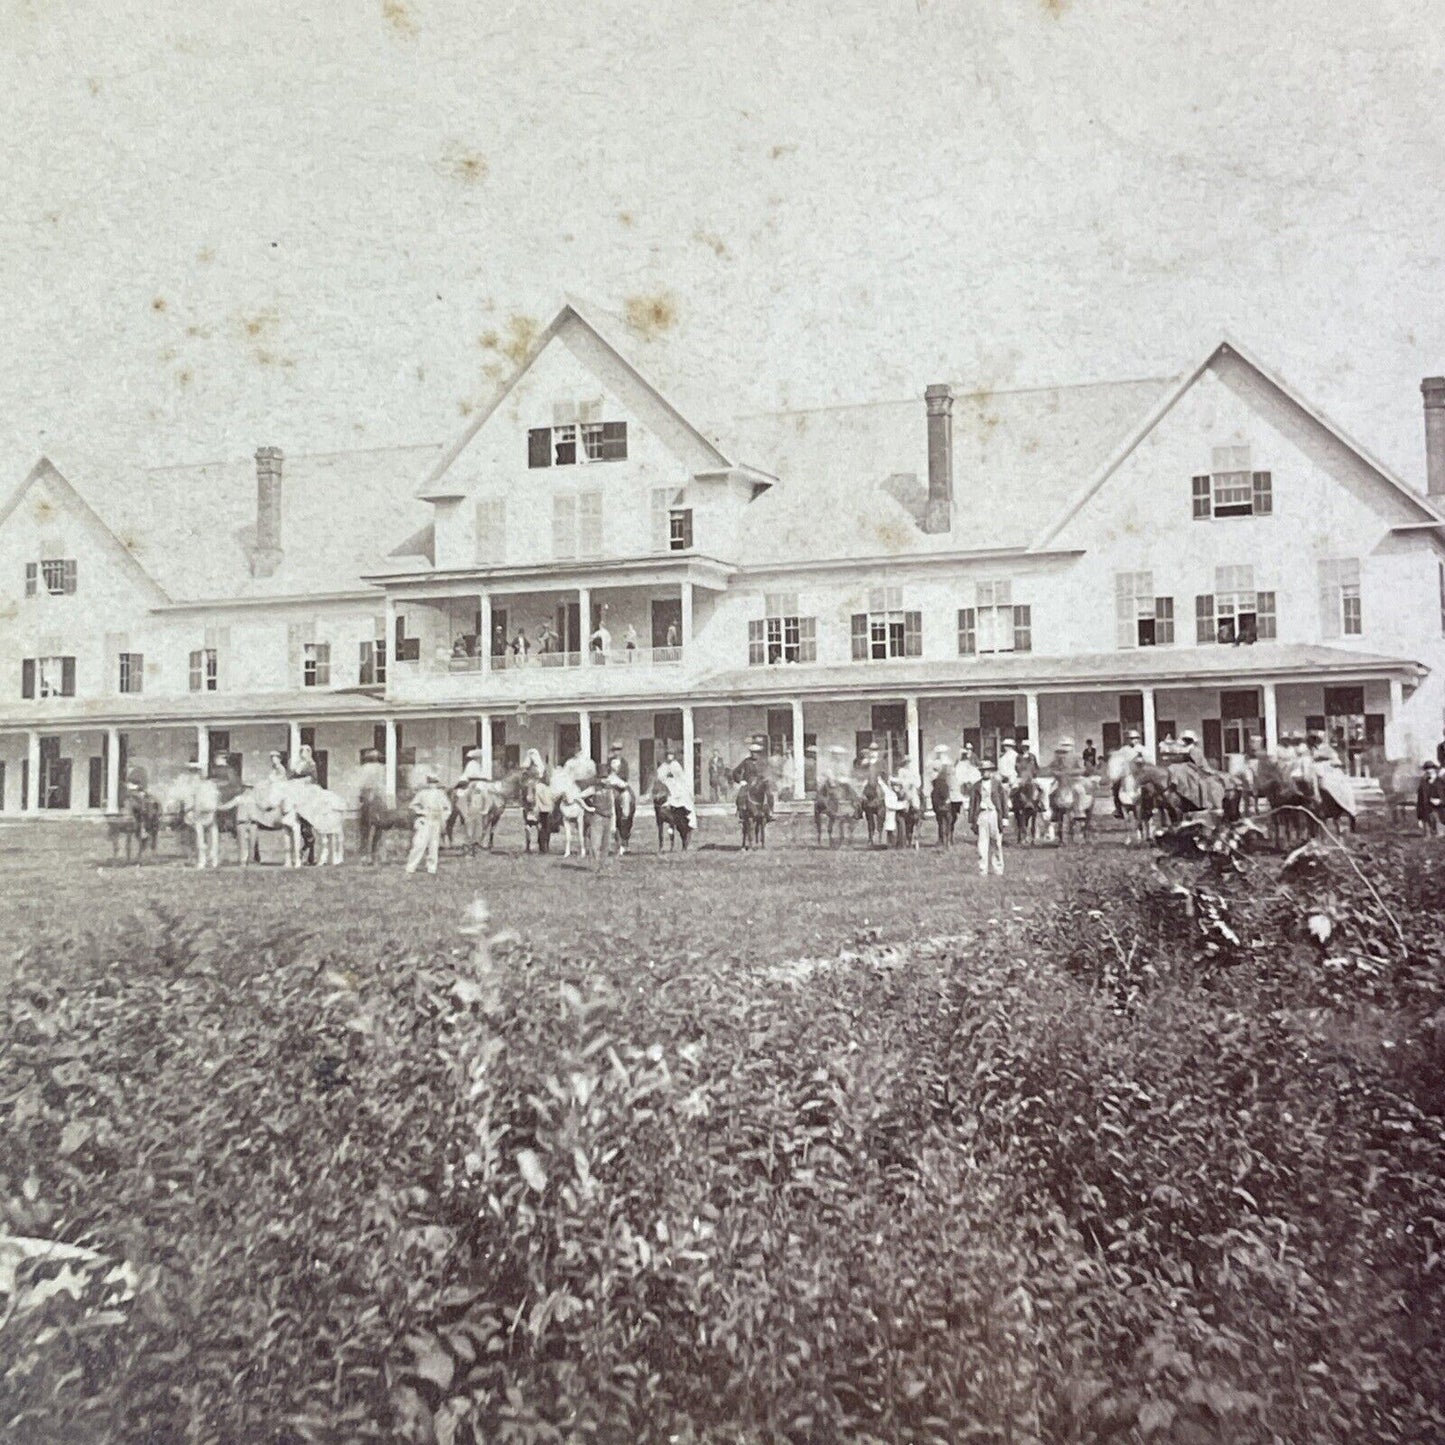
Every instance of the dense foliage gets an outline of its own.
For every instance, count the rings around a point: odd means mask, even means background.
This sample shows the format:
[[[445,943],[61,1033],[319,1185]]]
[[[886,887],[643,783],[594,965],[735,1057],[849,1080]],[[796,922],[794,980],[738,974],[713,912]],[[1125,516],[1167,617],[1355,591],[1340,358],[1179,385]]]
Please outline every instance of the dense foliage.
[[[1445,1047],[1439,869],[1382,845],[1374,855],[1315,848],[1278,867],[1121,858],[1096,863],[1027,921],[956,940],[745,970],[679,946],[575,952],[489,936],[479,912],[451,953],[406,954],[385,937],[330,945],[240,919],[190,923],[158,906],[13,956],[0,977],[0,1436],[37,1442],[342,1441],[1422,1441],[1442,1438]]]

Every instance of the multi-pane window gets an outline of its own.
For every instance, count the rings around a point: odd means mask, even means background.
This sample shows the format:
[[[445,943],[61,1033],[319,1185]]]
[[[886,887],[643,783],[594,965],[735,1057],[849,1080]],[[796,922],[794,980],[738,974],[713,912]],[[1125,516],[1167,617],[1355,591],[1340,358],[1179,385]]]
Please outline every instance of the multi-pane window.
[[[551,427],[531,428],[528,434],[528,461],[531,468],[623,460],[627,458],[627,423],[588,419],[587,413],[597,410],[601,404],[595,403],[581,408],[561,406],[557,409],[559,417],[581,415],[581,419],[560,420]]]
[[[677,488],[653,488],[651,521],[652,550],[660,552],[689,550],[693,545],[693,509],[683,506],[683,492]]]
[[[218,669],[217,664],[217,649],[212,647],[190,651],[188,667],[189,691],[196,692],[217,690]]]
[[[1247,644],[1276,637],[1276,601],[1274,592],[1256,590],[1253,566],[1237,566],[1216,567],[1215,592],[1196,597],[1196,639],[1198,643]]]
[[[77,562],[73,559],[47,559],[37,563],[27,563],[25,567],[25,596],[36,596],[41,585],[49,595],[73,595],[77,589]]]
[[[330,685],[330,643],[309,642],[303,645],[303,685],[307,687],[321,687]]]
[[[380,635],[377,639],[364,641],[360,645],[359,674],[359,685],[364,686],[382,686],[386,683],[387,649],[385,635]]]
[[[691,549],[693,545],[693,513],[691,508],[675,508],[669,512],[669,549],[673,551],[683,551]]]
[[[958,610],[959,655],[1025,651],[1032,650],[1031,606],[1012,603],[1011,581],[980,581],[975,586],[975,607]]]
[[[482,498],[476,504],[475,514],[476,524],[476,560],[478,564],[500,564],[506,560],[506,537],[505,533],[506,511],[505,498]]]
[[[851,621],[851,654],[854,660],[881,659],[921,656],[921,612],[903,610],[900,588],[879,588],[869,591],[869,612],[853,614]]]
[[[140,694],[143,690],[144,659],[142,653],[122,651],[119,655],[118,691],[123,694]]]
[[[22,659],[22,697],[26,699],[62,697],[74,697],[76,689],[74,656],[53,655]]]
[[[602,494],[599,489],[571,494],[556,494],[553,499],[553,545],[555,558],[564,560],[579,557],[594,557],[600,555],[602,548]]]
[[[1322,630],[1325,637],[1356,636],[1362,635],[1362,613],[1359,559],[1355,558],[1322,559],[1319,565],[1319,582]]]
[[[1152,571],[1116,573],[1116,642],[1122,648],[1171,645],[1175,639],[1174,598],[1155,596]]]
[[[1272,473],[1252,470],[1250,448],[1246,445],[1232,445],[1213,448],[1211,473],[1194,476],[1191,480],[1191,506],[1194,519],[1272,514]]]
[[[765,598],[765,618],[749,621],[749,665],[759,665],[787,662],[816,662],[816,618],[799,616],[798,594],[785,594],[767,594]]]

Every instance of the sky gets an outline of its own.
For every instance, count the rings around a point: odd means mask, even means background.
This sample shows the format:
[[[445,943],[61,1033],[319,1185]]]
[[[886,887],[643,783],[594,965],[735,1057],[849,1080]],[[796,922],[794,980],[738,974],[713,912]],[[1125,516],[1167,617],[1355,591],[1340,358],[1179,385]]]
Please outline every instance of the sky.
[[[1424,477],[1419,379],[1445,367],[1445,30],[1420,0],[1048,0],[575,0],[516,4],[464,0],[0,0],[0,118],[5,136],[0,441],[14,482],[43,451],[103,484],[106,469],[248,456],[260,444],[311,452],[453,439],[568,295],[616,315],[633,360],[705,426],[751,411],[917,396],[933,380],[984,389],[1177,374],[1228,331],[1412,483]]]

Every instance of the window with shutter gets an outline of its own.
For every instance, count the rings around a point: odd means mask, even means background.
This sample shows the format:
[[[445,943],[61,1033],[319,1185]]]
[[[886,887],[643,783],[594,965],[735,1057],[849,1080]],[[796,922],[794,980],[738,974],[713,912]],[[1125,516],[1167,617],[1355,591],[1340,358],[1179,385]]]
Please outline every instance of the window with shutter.
[[[543,468],[551,466],[551,427],[531,428],[528,433],[528,468]]]
[[[1259,640],[1271,640],[1276,638],[1276,594],[1272,591],[1259,591],[1256,595],[1256,635]]]
[[[25,586],[25,596],[30,597],[37,595],[39,566],[36,562],[25,563],[25,572],[24,576]]]
[[[602,428],[600,460],[625,460],[627,456],[627,422],[603,422]]]
[[[23,699],[34,699],[36,695],[36,660],[32,658],[24,658],[22,662],[22,685],[21,694]]]
[[[904,614],[904,640],[903,655],[907,657],[922,657],[922,630],[921,611],[909,611]]]
[[[683,551],[691,549],[693,545],[693,513],[691,508],[673,508],[669,514],[669,545],[671,551]]]
[[[1154,602],[1155,613],[1154,619],[1153,641],[1155,645],[1172,645],[1175,640],[1174,602],[1172,597],[1155,597]]]
[[[768,664],[816,661],[816,618],[798,615],[798,595],[794,593],[765,595],[765,618],[749,623],[750,660]],[[755,638],[758,645],[754,650],[753,643]]]
[[[73,697],[76,693],[76,659],[72,656],[61,657],[61,681],[60,692],[63,697]]]
[[[143,692],[144,660],[142,653],[123,651],[118,654],[119,666],[118,691],[123,694],[139,694]]]
[[[603,517],[603,495],[600,490],[581,493],[578,497],[578,551],[582,557],[598,557],[602,551]]]
[[[1152,571],[1115,573],[1116,599],[1116,642],[1121,649],[1158,645],[1160,638]]]
[[[1272,515],[1272,474],[1267,471],[1256,471],[1252,475],[1253,491],[1253,515]]]
[[[1207,474],[1192,477],[1191,484],[1192,519],[1209,519],[1212,515],[1212,478]]]
[[[853,660],[865,660],[870,656],[869,643],[869,615],[865,613],[851,615],[851,655]]]
[[[976,614],[974,608],[960,608],[957,615],[958,651],[960,656],[975,655],[977,650],[976,627]]]
[[[558,559],[573,559],[577,554],[577,508],[576,497],[569,495],[558,495],[553,497],[553,544],[554,556]]]
[[[803,662],[817,662],[816,626],[816,617],[798,617],[798,661]]]
[[[748,633],[749,665],[763,665],[766,661],[766,622],[762,620],[751,620],[748,624]]]
[[[1360,564],[1357,558],[1322,559],[1319,564],[1319,585],[1322,629],[1324,637],[1333,638],[1343,635],[1356,636],[1362,634],[1362,609],[1360,583]]]
[[[62,564],[63,571],[62,578],[62,591],[67,594],[74,594],[77,589],[77,564],[75,560],[65,560]]]
[[[1031,652],[1032,633],[1031,620],[1031,605],[1016,605],[1013,609],[1013,651],[1018,652]]]
[[[1212,643],[1217,640],[1214,607],[1214,598],[1212,594],[1196,595],[1196,642],[1200,644]]]

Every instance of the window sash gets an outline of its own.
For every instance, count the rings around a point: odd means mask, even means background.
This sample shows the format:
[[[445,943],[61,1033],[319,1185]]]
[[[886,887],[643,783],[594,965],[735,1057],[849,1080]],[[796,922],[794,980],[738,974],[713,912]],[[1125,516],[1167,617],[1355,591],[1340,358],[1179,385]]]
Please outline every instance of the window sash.
[[[77,563],[73,560],[57,559],[43,559],[40,565],[40,574],[49,595],[63,595],[74,594],[76,590]]]
[[[976,610],[972,608],[959,608],[957,624],[958,636],[958,651],[960,656],[977,655],[977,625]]]
[[[195,692],[217,690],[217,655],[214,647],[190,651],[189,660],[189,690]]]
[[[1032,648],[1031,604],[1022,604],[1013,606],[1013,629],[1012,650],[1016,652],[1031,652]]]
[[[1272,474],[1266,470],[1252,473],[1252,505],[1254,516],[1272,515]]]
[[[1153,646],[1173,645],[1175,637],[1174,599],[1170,597],[1156,597],[1154,601],[1153,630]]]
[[[1256,603],[1255,616],[1256,634],[1258,640],[1274,640],[1277,635],[1276,594],[1272,591],[1259,591],[1256,595]]]
[[[693,513],[691,508],[672,509],[669,514],[669,538],[670,550],[676,551],[689,550],[693,545]]]
[[[54,655],[34,658],[34,672],[35,694],[38,698],[69,697],[75,696],[75,657],[66,655]]]
[[[303,649],[303,685],[310,687],[330,686],[330,645],[325,643],[306,643]]]
[[[1192,476],[1191,483],[1191,496],[1192,516],[1194,520],[1209,519],[1212,515],[1212,481],[1208,474]]]
[[[577,428],[575,424],[552,427],[552,441],[553,463],[558,466],[576,464],[578,455],[577,444]]]
[[[1196,595],[1196,643],[1201,645],[1213,643],[1218,639],[1215,620],[1214,599],[1212,594]]]
[[[123,651],[119,654],[118,677],[118,691],[123,694],[140,694],[143,690],[144,661],[143,654]]]
[[[1116,644],[1126,650],[1140,645],[1140,620],[1155,618],[1154,584],[1151,570],[1138,572],[1120,572],[1115,574],[1116,598]]]

